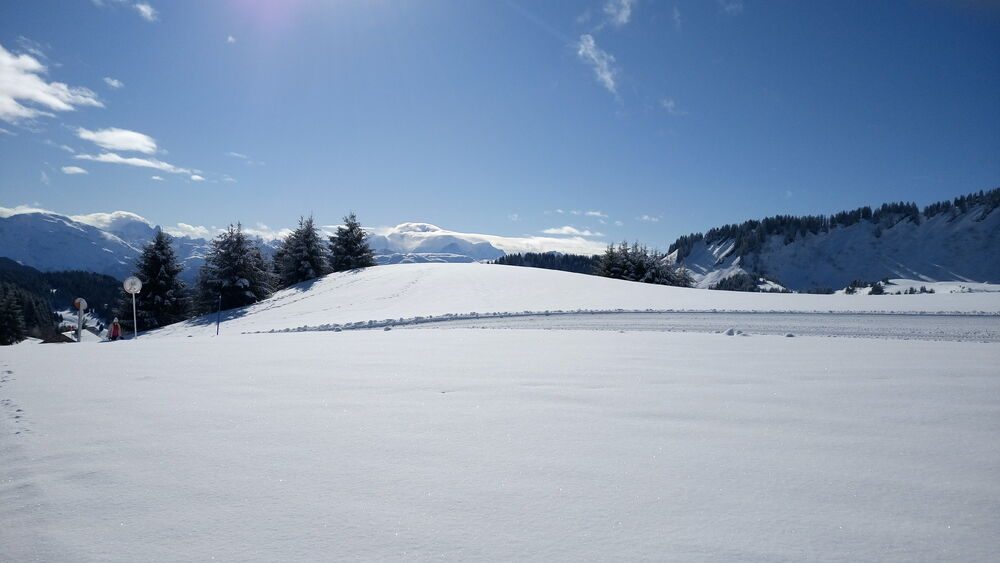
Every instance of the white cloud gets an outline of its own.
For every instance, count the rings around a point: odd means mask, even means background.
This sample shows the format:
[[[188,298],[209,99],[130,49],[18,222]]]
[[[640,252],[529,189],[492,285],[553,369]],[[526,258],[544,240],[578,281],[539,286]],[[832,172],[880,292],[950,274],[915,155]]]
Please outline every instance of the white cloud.
[[[190,174],[191,170],[179,167],[173,165],[154,158],[124,157],[116,153],[105,152],[98,155],[92,155],[84,154],[76,155],[75,158],[83,160],[115,164],[122,164],[131,166],[149,168],[175,174]]]
[[[121,89],[125,84],[121,81],[111,77],[104,77],[103,79],[106,84],[110,87],[114,89]]]
[[[157,12],[150,4],[143,2],[139,2],[133,5],[134,9],[138,12],[141,17],[147,21],[152,22],[156,21],[158,16]]]
[[[48,174],[43,170],[40,175],[40,181],[42,184],[47,186],[50,185],[50,180]]]
[[[614,220],[614,225],[620,227],[624,225],[623,221],[617,220],[615,222]]]
[[[675,5],[673,9],[672,17],[674,26],[676,30],[681,30],[683,21],[681,13],[678,7]]]
[[[660,105],[671,115],[680,116],[687,115],[687,112],[683,110],[678,107],[675,100],[668,97],[661,99]]]
[[[81,106],[103,107],[102,103],[93,91],[82,87],[71,87],[61,82],[48,82],[41,76],[47,73],[47,67],[36,58],[26,54],[15,55],[0,45],[0,121],[15,122],[32,119],[42,116],[52,116],[52,111],[72,111]]]
[[[2,128],[0,128],[0,134],[4,134],[12,136],[16,136],[16,133],[13,132],[9,130]]]
[[[237,181],[236,179],[231,176],[225,173],[222,177],[222,181],[228,183],[236,183]]]
[[[219,229],[200,226],[195,226],[184,223],[178,223],[175,227],[164,226],[163,231],[172,236],[179,237],[184,237],[206,239],[214,238],[220,231]]]
[[[195,174],[190,176],[190,180],[194,181],[195,182],[201,182],[205,180],[205,178],[197,174]]]
[[[513,222],[517,222],[521,220],[520,215],[516,213],[512,213],[508,215],[508,220],[512,221]]]
[[[254,227],[248,227],[244,225],[243,231],[251,236],[260,238],[266,241],[272,241],[278,239],[284,239],[292,232],[291,229],[286,228],[278,229],[273,229],[262,223],[258,222]]]
[[[615,78],[617,71],[614,65],[615,59],[612,55],[600,49],[597,45],[592,35],[585,34],[580,36],[577,46],[577,54],[580,59],[592,66],[596,79],[611,93],[617,95],[617,91]]]
[[[652,216],[645,214],[644,214],[639,217],[636,218],[637,220],[645,222],[659,222],[660,218],[660,217],[656,216]]]
[[[160,176],[156,175],[155,175],[151,177],[152,180],[157,181],[164,181],[164,178]]]
[[[92,142],[105,149],[111,150],[139,152],[145,154],[154,154],[157,150],[156,140],[147,135],[134,131],[117,128],[110,128],[93,131],[82,128],[77,128],[76,133],[79,138]]]
[[[577,229],[571,226],[565,226],[561,227],[555,227],[546,229],[542,231],[543,234],[556,235],[564,235],[586,237],[600,237],[604,236],[603,233],[590,231],[586,229],[582,230]]]
[[[633,0],[608,0],[604,6],[603,11],[608,18],[608,22],[617,27],[621,27],[629,23],[631,19],[632,11],[635,1]]]
[[[151,222],[145,218],[132,212],[122,211],[115,211],[110,213],[95,213],[79,215],[72,215],[68,217],[75,221],[102,229],[106,229],[113,228],[121,223],[125,223],[140,222],[153,227]]]
[[[717,0],[719,5],[723,12],[729,15],[735,16],[743,13],[744,9],[743,0]]]
[[[234,44],[237,42],[236,38],[232,35],[228,35],[226,41],[229,44]]]
[[[594,210],[588,210],[583,213],[583,215],[591,217],[597,217],[603,219],[607,219],[608,215],[600,211]]]
[[[71,175],[84,175],[88,174],[88,171],[80,167],[76,166],[65,166],[61,168],[61,169],[64,174]]]
[[[8,218],[15,215],[35,213],[51,213],[50,211],[33,206],[23,205],[19,205],[12,208],[8,208],[0,206],[0,218]]]

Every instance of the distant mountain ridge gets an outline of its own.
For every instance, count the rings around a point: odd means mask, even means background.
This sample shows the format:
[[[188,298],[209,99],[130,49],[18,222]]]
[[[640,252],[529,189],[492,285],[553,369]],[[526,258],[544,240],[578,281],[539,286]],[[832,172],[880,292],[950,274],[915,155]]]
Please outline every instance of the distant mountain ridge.
[[[904,278],[928,281],[954,281],[1000,282],[1000,187],[931,204],[921,209],[912,203],[885,204],[877,208],[864,207],[831,215],[811,216],[777,216],[724,226],[678,238],[669,248],[669,260],[687,267],[699,287],[713,287],[726,278],[743,273],[767,278],[795,290],[842,288],[857,279],[875,281],[885,278]]]
[[[153,238],[157,227],[146,219],[133,213],[121,211],[83,216],[70,216],[42,210],[29,210],[0,217],[0,255],[42,271],[81,270],[105,274],[121,279],[130,275],[143,246]],[[496,259],[505,253],[483,237],[487,236],[452,232],[426,223],[404,223],[369,236],[379,264],[433,262],[469,262]],[[208,239],[186,236],[174,236],[174,247],[184,267],[182,276],[188,284],[195,280],[210,244]],[[262,249],[268,257],[278,246],[280,239],[267,240],[258,239]]]

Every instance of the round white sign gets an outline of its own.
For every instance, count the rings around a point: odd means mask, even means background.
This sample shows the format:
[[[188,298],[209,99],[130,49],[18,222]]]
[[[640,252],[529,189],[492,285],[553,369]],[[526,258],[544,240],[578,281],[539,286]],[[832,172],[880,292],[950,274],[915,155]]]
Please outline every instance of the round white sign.
[[[81,298],[76,298],[73,303],[74,305],[77,309],[82,311],[87,309],[87,303],[85,299]]]
[[[142,283],[140,279],[134,276],[131,276],[124,281],[123,286],[125,291],[131,294],[136,294],[140,292],[142,285]]]

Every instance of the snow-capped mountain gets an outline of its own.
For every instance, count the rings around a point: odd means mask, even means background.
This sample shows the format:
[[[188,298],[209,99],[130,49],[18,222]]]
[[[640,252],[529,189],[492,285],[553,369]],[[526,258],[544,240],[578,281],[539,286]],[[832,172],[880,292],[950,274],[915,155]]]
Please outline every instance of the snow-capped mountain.
[[[790,289],[843,288],[854,280],[876,281],[886,278],[903,278],[928,281],[1000,282],[1000,189],[930,205],[921,211],[911,204],[899,204],[876,209],[864,208],[827,217],[777,217],[728,226],[681,238],[671,246],[670,258],[688,268],[699,287],[712,287],[724,279],[740,273],[764,276]]]
[[[71,216],[38,209],[0,209],[0,255],[43,271],[82,270],[107,274],[122,279],[130,274],[135,260],[142,248],[154,235],[156,226],[142,216],[124,211]],[[460,233],[424,223],[404,223],[395,227],[374,230],[369,240],[380,264],[432,262],[471,262],[498,258],[505,252],[493,245],[488,239],[507,241],[507,245],[519,249],[519,239]],[[189,282],[195,280],[209,246],[209,239],[174,234],[174,247],[185,268],[182,277]],[[276,249],[281,239],[271,238],[260,242],[265,255],[269,255]],[[324,234],[331,234],[336,228],[326,228]]]

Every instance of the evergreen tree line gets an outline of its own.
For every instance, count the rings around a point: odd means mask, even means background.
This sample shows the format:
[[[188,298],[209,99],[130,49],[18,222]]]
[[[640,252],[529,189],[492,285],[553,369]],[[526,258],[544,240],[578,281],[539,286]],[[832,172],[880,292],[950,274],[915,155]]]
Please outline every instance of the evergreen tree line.
[[[134,275],[144,284],[135,299],[136,319],[139,331],[162,327],[198,315],[249,305],[265,299],[277,290],[331,273],[376,265],[373,254],[366,241],[366,235],[355,215],[350,213],[334,235],[324,241],[312,218],[301,218],[297,228],[284,239],[271,260],[267,260],[259,242],[244,231],[240,223],[230,226],[211,241],[194,288],[188,288],[180,278],[183,268],[173,248],[171,236],[159,230],[137,259]],[[132,296],[120,291],[116,315],[125,330],[132,330]]]
[[[55,335],[59,317],[53,313],[51,303],[43,297],[21,286],[3,280],[0,284],[0,345],[10,345],[21,341],[30,336],[37,338],[48,338]]]
[[[586,274],[596,274],[598,265],[600,261],[600,256],[590,256],[552,252],[539,253],[530,252],[526,253],[517,253],[505,255],[492,262],[496,264],[540,268]]]
[[[761,288],[759,285],[767,279],[741,272],[723,279],[709,289],[717,290],[751,292],[778,293],[791,293],[790,290],[782,288]]]
[[[867,206],[830,215],[813,215],[803,216],[779,215],[757,220],[749,220],[739,224],[731,224],[711,229],[704,233],[694,233],[679,237],[667,250],[671,253],[677,251],[677,259],[681,260],[688,256],[695,245],[702,240],[709,245],[730,239],[736,243],[730,255],[744,256],[760,250],[767,238],[773,235],[782,235],[784,243],[788,244],[808,234],[826,233],[835,228],[849,226],[868,220],[876,225],[876,237],[881,234],[882,229],[891,227],[902,221],[910,221],[919,224],[924,220],[942,213],[948,213],[955,217],[977,207],[982,207],[983,211],[976,220],[982,220],[1000,205],[1000,187],[990,190],[957,197],[950,201],[937,202],[924,207],[923,211],[913,202],[886,203],[874,209]]]
[[[692,280],[688,272],[682,267],[675,266],[668,261],[665,254],[634,242],[631,246],[624,241],[616,245],[609,245],[604,254],[599,257],[596,271],[599,276],[647,283],[687,287],[692,286]]]
[[[91,308],[100,314],[105,314],[111,310],[117,299],[120,283],[111,276],[82,271],[42,272],[6,258],[0,258],[0,344],[11,344],[29,337],[47,339],[57,335],[59,317],[52,312],[56,309],[71,309],[74,297],[86,296]]]

